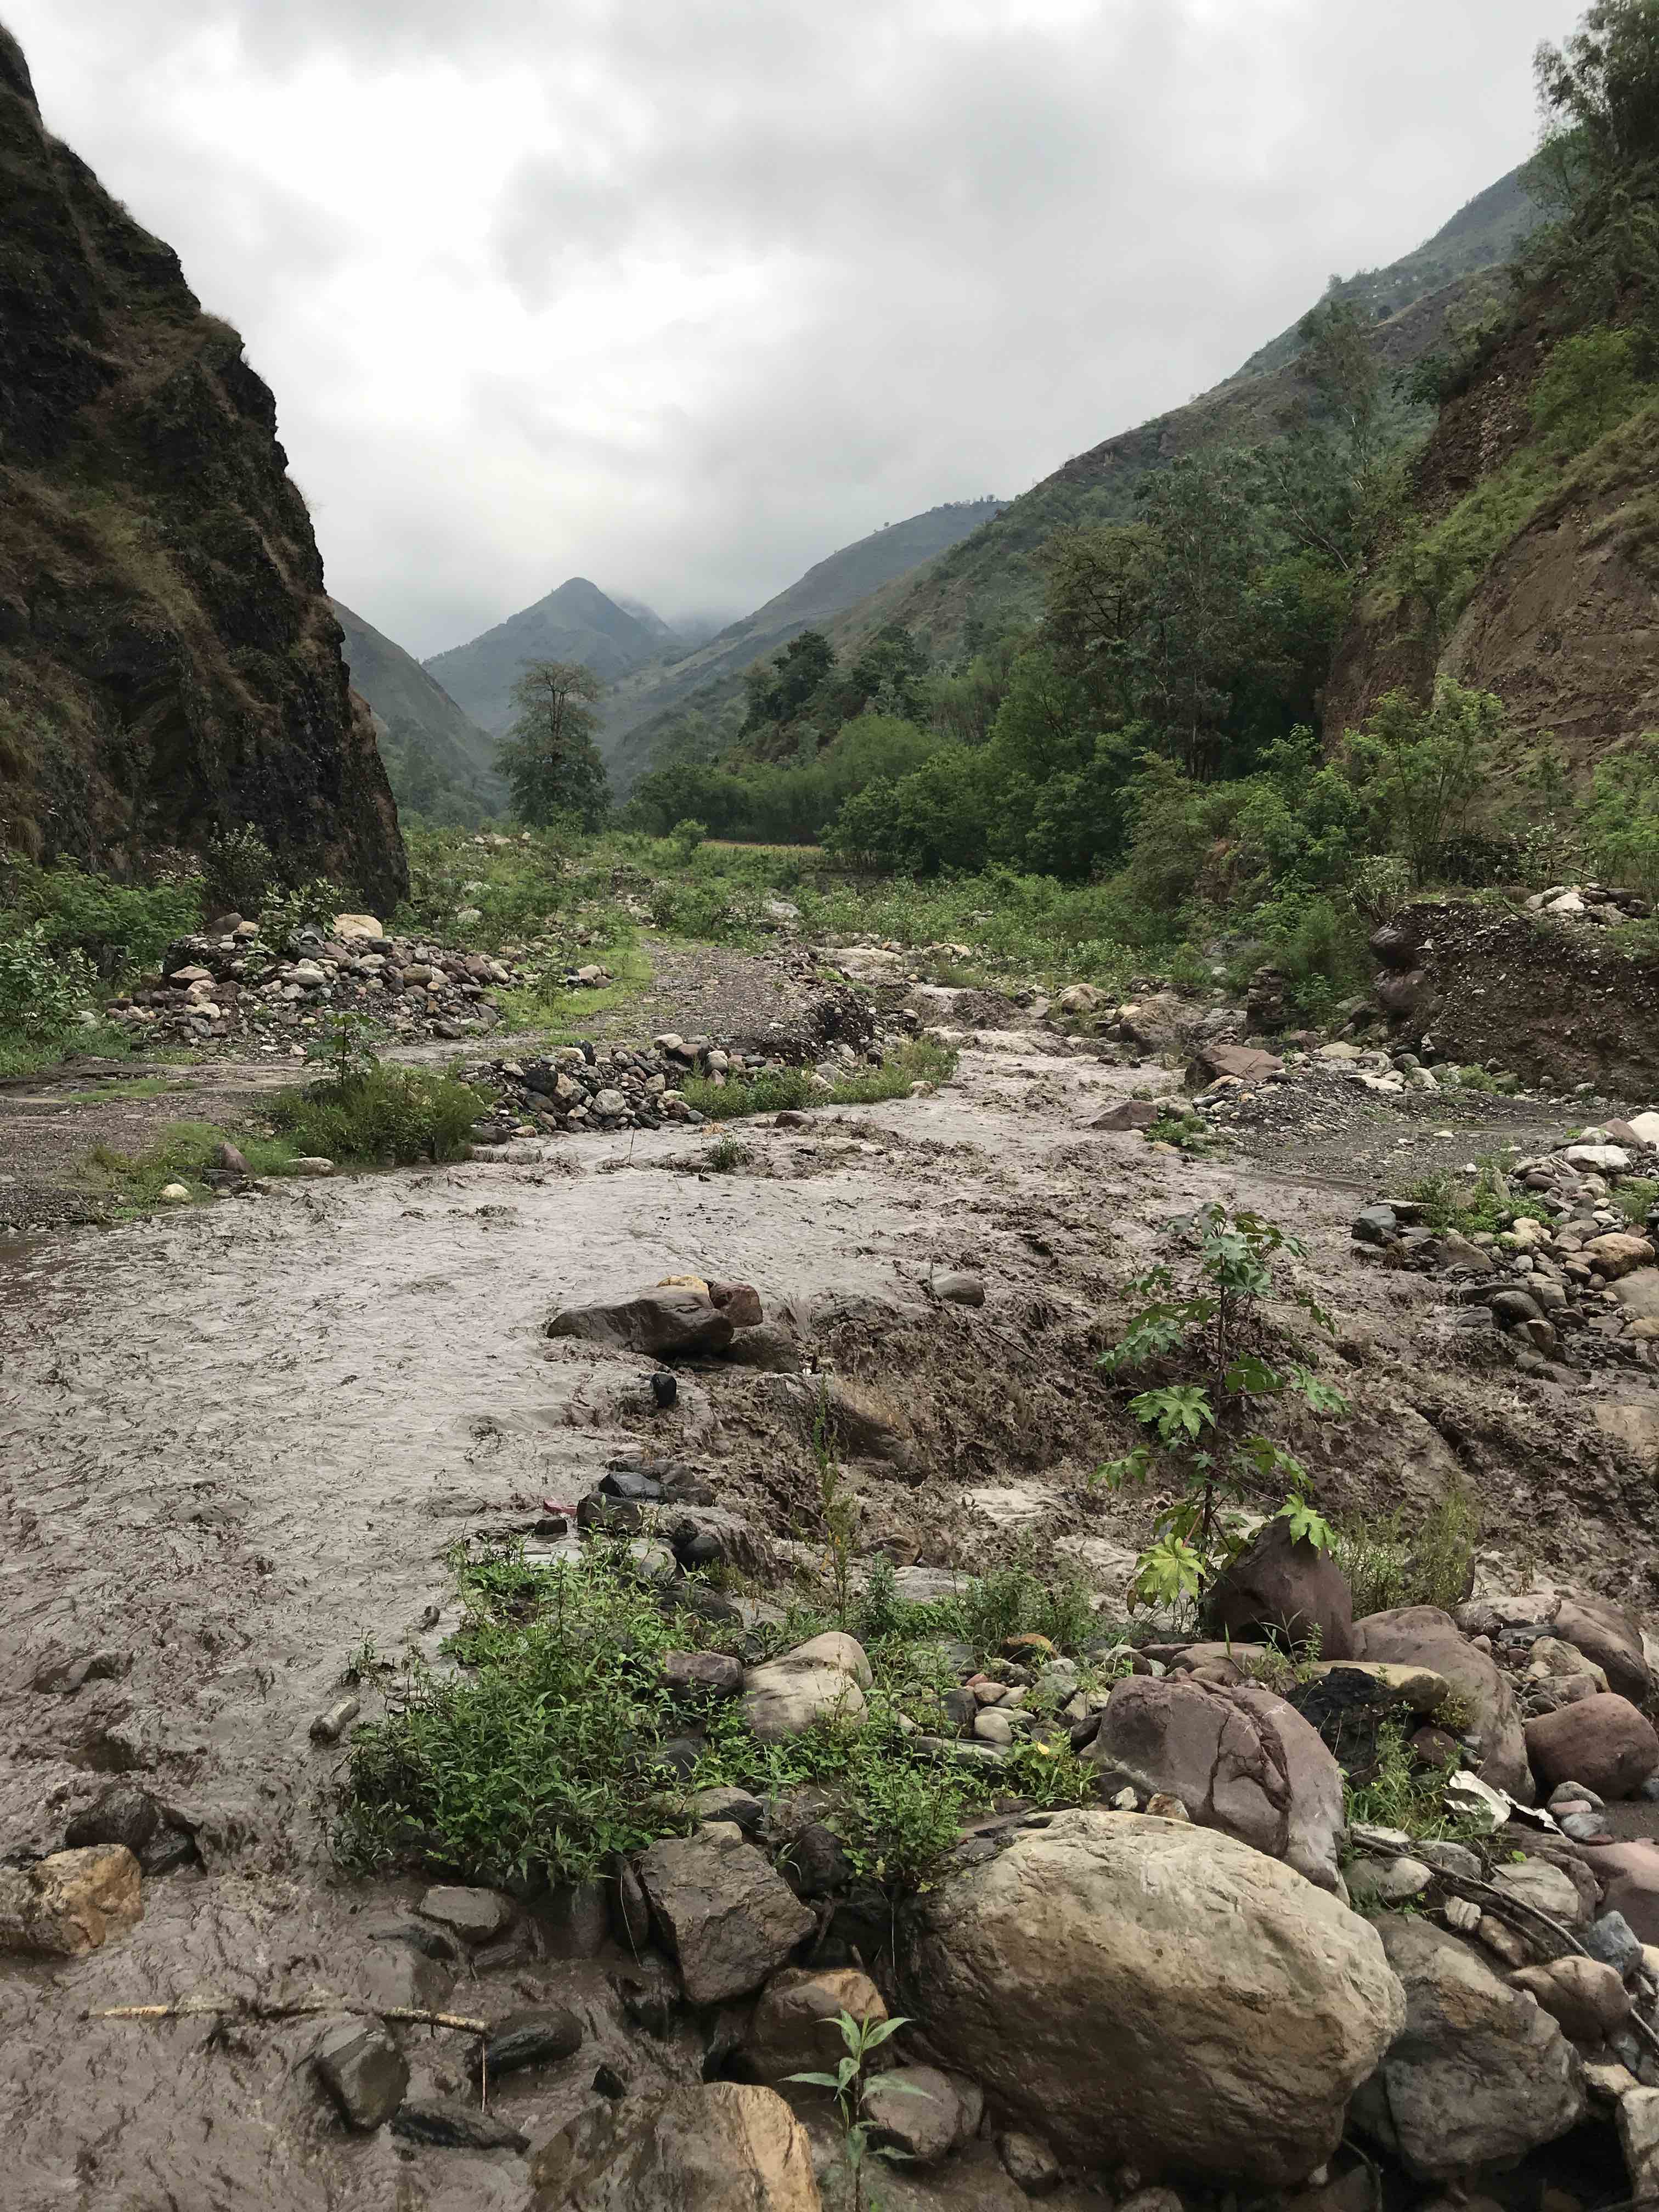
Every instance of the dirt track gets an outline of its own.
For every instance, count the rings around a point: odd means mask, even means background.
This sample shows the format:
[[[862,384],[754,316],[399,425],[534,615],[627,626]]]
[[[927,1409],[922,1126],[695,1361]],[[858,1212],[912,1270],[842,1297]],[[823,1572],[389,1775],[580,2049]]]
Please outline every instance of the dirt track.
[[[701,1137],[659,1133],[559,1140],[517,1159],[268,1190],[131,1226],[13,1246],[0,1274],[0,1460],[5,1470],[0,1695],[11,1757],[0,1777],[0,1856],[59,1848],[68,1817],[117,1771],[135,1771],[195,1827],[205,1866],[149,1882],[145,1923],[132,1939],[64,1968],[10,1968],[0,1982],[13,2177],[9,2207],[380,2207],[520,2206],[523,2168],[503,2154],[401,2154],[384,2139],[348,2145],[320,2116],[306,2075],[307,2024],[237,2033],[213,2050],[204,2023],[82,2025],[82,2008],[217,1990],[415,1990],[408,1948],[369,1941],[371,1915],[401,1893],[334,1881],[322,1797],[336,1760],[307,1736],[362,1637],[394,1653],[446,1594],[445,1548],[470,1528],[522,1526],[544,1498],[579,1496],[618,1449],[678,1440],[707,1413],[720,1426],[701,1451],[723,1497],[786,1534],[801,1454],[768,1412],[759,1376],[710,1366],[659,1423],[636,1406],[646,1363],[542,1338],[548,1310],[696,1271],[752,1279],[769,1308],[818,1315],[848,1300],[825,1344],[907,1413],[921,1450],[919,1486],[863,1468],[871,1537],[924,1563],[985,1563],[1019,1531],[1082,1556],[1105,1589],[1119,1588],[1140,1522],[1083,1485],[1115,1419],[1087,1360],[1166,1213],[1214,1194],[1254,1202],[1307,1237],[1320,1292],[1341,1315],[1341,1370],[1358,1416],[1316,1464],[1333,1503],[1425,1503],[1456,1474],[1483,1498],[1495,1551],[1653,1596],[1650,1474],[1597,1430],[1605,1393],[1454,1364],[1426,1283],[1356,1257],[1347,1237],[1352,1192],[1230,1161],[1192,1162],[1085,1126],[1108,1097],[1148,1082],[1148,1073],[1018,1049],[970,1053],[939,1096],[743,1135],[752,1158],[738,1175],[695,1173]],[[569,2116],[579,2085],[506,2086],[499,2106],[534,2137]],[[30,1687],[43,1660],[110,1649],[125,1671],[65,1696]],[[982,1314],[931,1304],[928,1275],[945,1266],[980,1269],[990,1293]],[[584,1967],[595,2058],[622,2035],[614,1996]],[[545,1971],[521,1959],[483,1991],[445,1988],[463,2006],[547,1985]],[[1659,1394],[1638,1379],[1613,1395],[1651,1408]]]

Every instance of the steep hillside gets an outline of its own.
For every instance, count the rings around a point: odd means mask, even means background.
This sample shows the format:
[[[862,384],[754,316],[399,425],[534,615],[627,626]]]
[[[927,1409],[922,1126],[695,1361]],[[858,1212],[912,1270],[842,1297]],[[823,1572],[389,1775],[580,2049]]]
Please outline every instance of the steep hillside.
[[[1132,514],[1134,488],[1147,471],[1206,446],[1256,443],[1276,434],[1286,407],[1310,395],[1294,365],[1299,342],[1294,329],[1276,338],[1211,392],[1076,456],[924,570],[846,610],[829,628],[838,647],[854,645],[885,623],[896,621],[925,636],[937,651],[951,650],[969,616],[988,623],[1036,616],[1043,595],[1039,549],[1060,529],[1126,520]],[[1494,266],[1540,219],[1516,170],[1475,198],[1432,239],[1389,267],[1351,278],[1338,290],[1378,314],[1373,345],[1391,372],[1441,349],[1501,292],[1503,279]]]
[[[407,880],[395,809],[366,707],[351,694],[309,517],[277,440],[272,394],[247,365],[236,332],[201,312],[171,249],[141,228],[75,155],[46,133],[21,49],[0,30],[0,840],[121,870],[156,846],[195,846],[217,830],[252,822],[295,870],[327,866],[380,911],[394,904]]]
[[[1564,385],[1571,362],[1549,300],[1533,301],[1465,391],[1449,401],[1416,471],[1411,512],[1380,557],[1334,665],[1324,706],[1328,736],[1361,723],[1383,693],[1400,687],[1425,696],[1438,673],[1503,698],[1517,756],[1549,734],[1581,772],[1620,741],[1659,727],[1659,395],[1636,386],[1619,419],[1581,448],[1540,428],[1553,384]]]
[[[514,718],[510,690],[526,663],[541,659],[581,662],[608,684],[662,656],[665,646],[658,633],[667,626],[629,614],[585,578],[572,578],[539,601],[466,643],[428,659],[423,665],[472,720],[494,736],[504,735]]]
[[[696,652],[617,684],[605,702],[605,731],[601,742],[615,787],[624,792],[647,764],[656,730],[671,714],[693,705],[706,712],[716,710],[739,690],[743,672],[752,661],[775,652],[808,627],[829,627],[836,617],[969,536],[1001,511],[1002,502],[988,500],[948,503],[865,538],[816,564],[793,584],[744,619],[726,627]]]
[[[477,823],[505,807],[506,788],[495,767],[495,740],[467,716],[433,677],[409,653],[337,599],[330,602],[344,634],[343,652],[353,684],[374,711],[386,732],[380,749],[398,805],[438,819]]]

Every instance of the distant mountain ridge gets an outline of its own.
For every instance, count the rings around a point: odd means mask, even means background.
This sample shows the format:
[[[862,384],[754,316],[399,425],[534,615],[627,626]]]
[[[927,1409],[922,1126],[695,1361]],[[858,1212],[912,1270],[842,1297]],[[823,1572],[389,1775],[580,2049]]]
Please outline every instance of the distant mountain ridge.
[[[855,542],[825,558],[750,615],[720,631],[703,646],[618,682],[604,701],[605,728],[599,742],[617,792],[623,795],[647,767],[659,725],[691,704],[714,711],[740,689],[743,671],[757,659],[776,652],[807,628],[823,626],[874,591],[894,582],[977,530],[1002,510],[1004,501],[989,498],[941,505]]]
[[[1200,397],[1073,457],[975,532],[917,571],[844,610],[825,628],[843,653],[890,622],[912,629],[938,653],[954,650],[969,616],[994,626],[1000,619],[1036,617],[1042,603],[1042,546],[1060,529],[1129,520],[1136,486],[1146,473],[1206,447],[1257,444],[1277,434],[1285,409],[1313,396],[1295,367],[1301,341],[1295,326],[1263,347],[1234,374]],[[1524,165],[1475,197],[1431,239],[1388,267],[1346,279],[1326,296],[1350,298],[1377,316],[1371,343],[1387,370],[1395,373],[1447,346],[1459,328],[1501,289],[1500,264],[1545,214],[1527,191]]]
[[[476,724],[495,737],[505,735],[513,720],[512,688],[526,663],[545,659],[581,662],[607,684],[663,656],[674,635],[647,608],[640,616],[627,611],[586,579],[574,576],[537,602],[461,646],[428,658],[422,665]]]
[[[495,766],[495,739],[471,719],[412,655],[341,602],[331,597],[330,604],[344,635],[343,652],[352,684],[376,716],[380,752],[398,805],[432,818],[475,823],[506,810],[507,787]]]

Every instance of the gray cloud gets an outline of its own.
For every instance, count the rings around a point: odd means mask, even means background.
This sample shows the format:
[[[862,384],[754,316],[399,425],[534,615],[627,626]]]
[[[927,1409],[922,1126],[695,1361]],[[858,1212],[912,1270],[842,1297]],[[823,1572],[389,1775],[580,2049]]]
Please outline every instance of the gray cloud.
[[[277,396],[284,439],[314,512],[333,589],[417,652],[453,644],[578,571],[661,608],[750,607],[839,544],[945,498],[1021,489],[1070,455],[1214,382],[1316,297],[1327,274],[1393,259],[1529,149],[1531,46],[1571,27],[1574,0],[1400,0],[1387,11],[1305,0],[0,0],[30,57],[48,120],[179,254],[205,304],[236,320]]]

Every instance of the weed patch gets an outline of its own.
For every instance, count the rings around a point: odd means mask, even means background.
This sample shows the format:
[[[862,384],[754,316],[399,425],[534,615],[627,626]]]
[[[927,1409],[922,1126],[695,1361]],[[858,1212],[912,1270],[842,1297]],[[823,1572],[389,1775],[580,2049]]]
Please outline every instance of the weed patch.
[[[453,1161],[466,1157],[471,1126],[489,1103],[480,1093],[449,1074],[377,1064],[344,1079],[322,1081],[278,1098],[270,1109],[270,1119],[296,1152],[325,1157],[339,1164],[406,1164]]]

